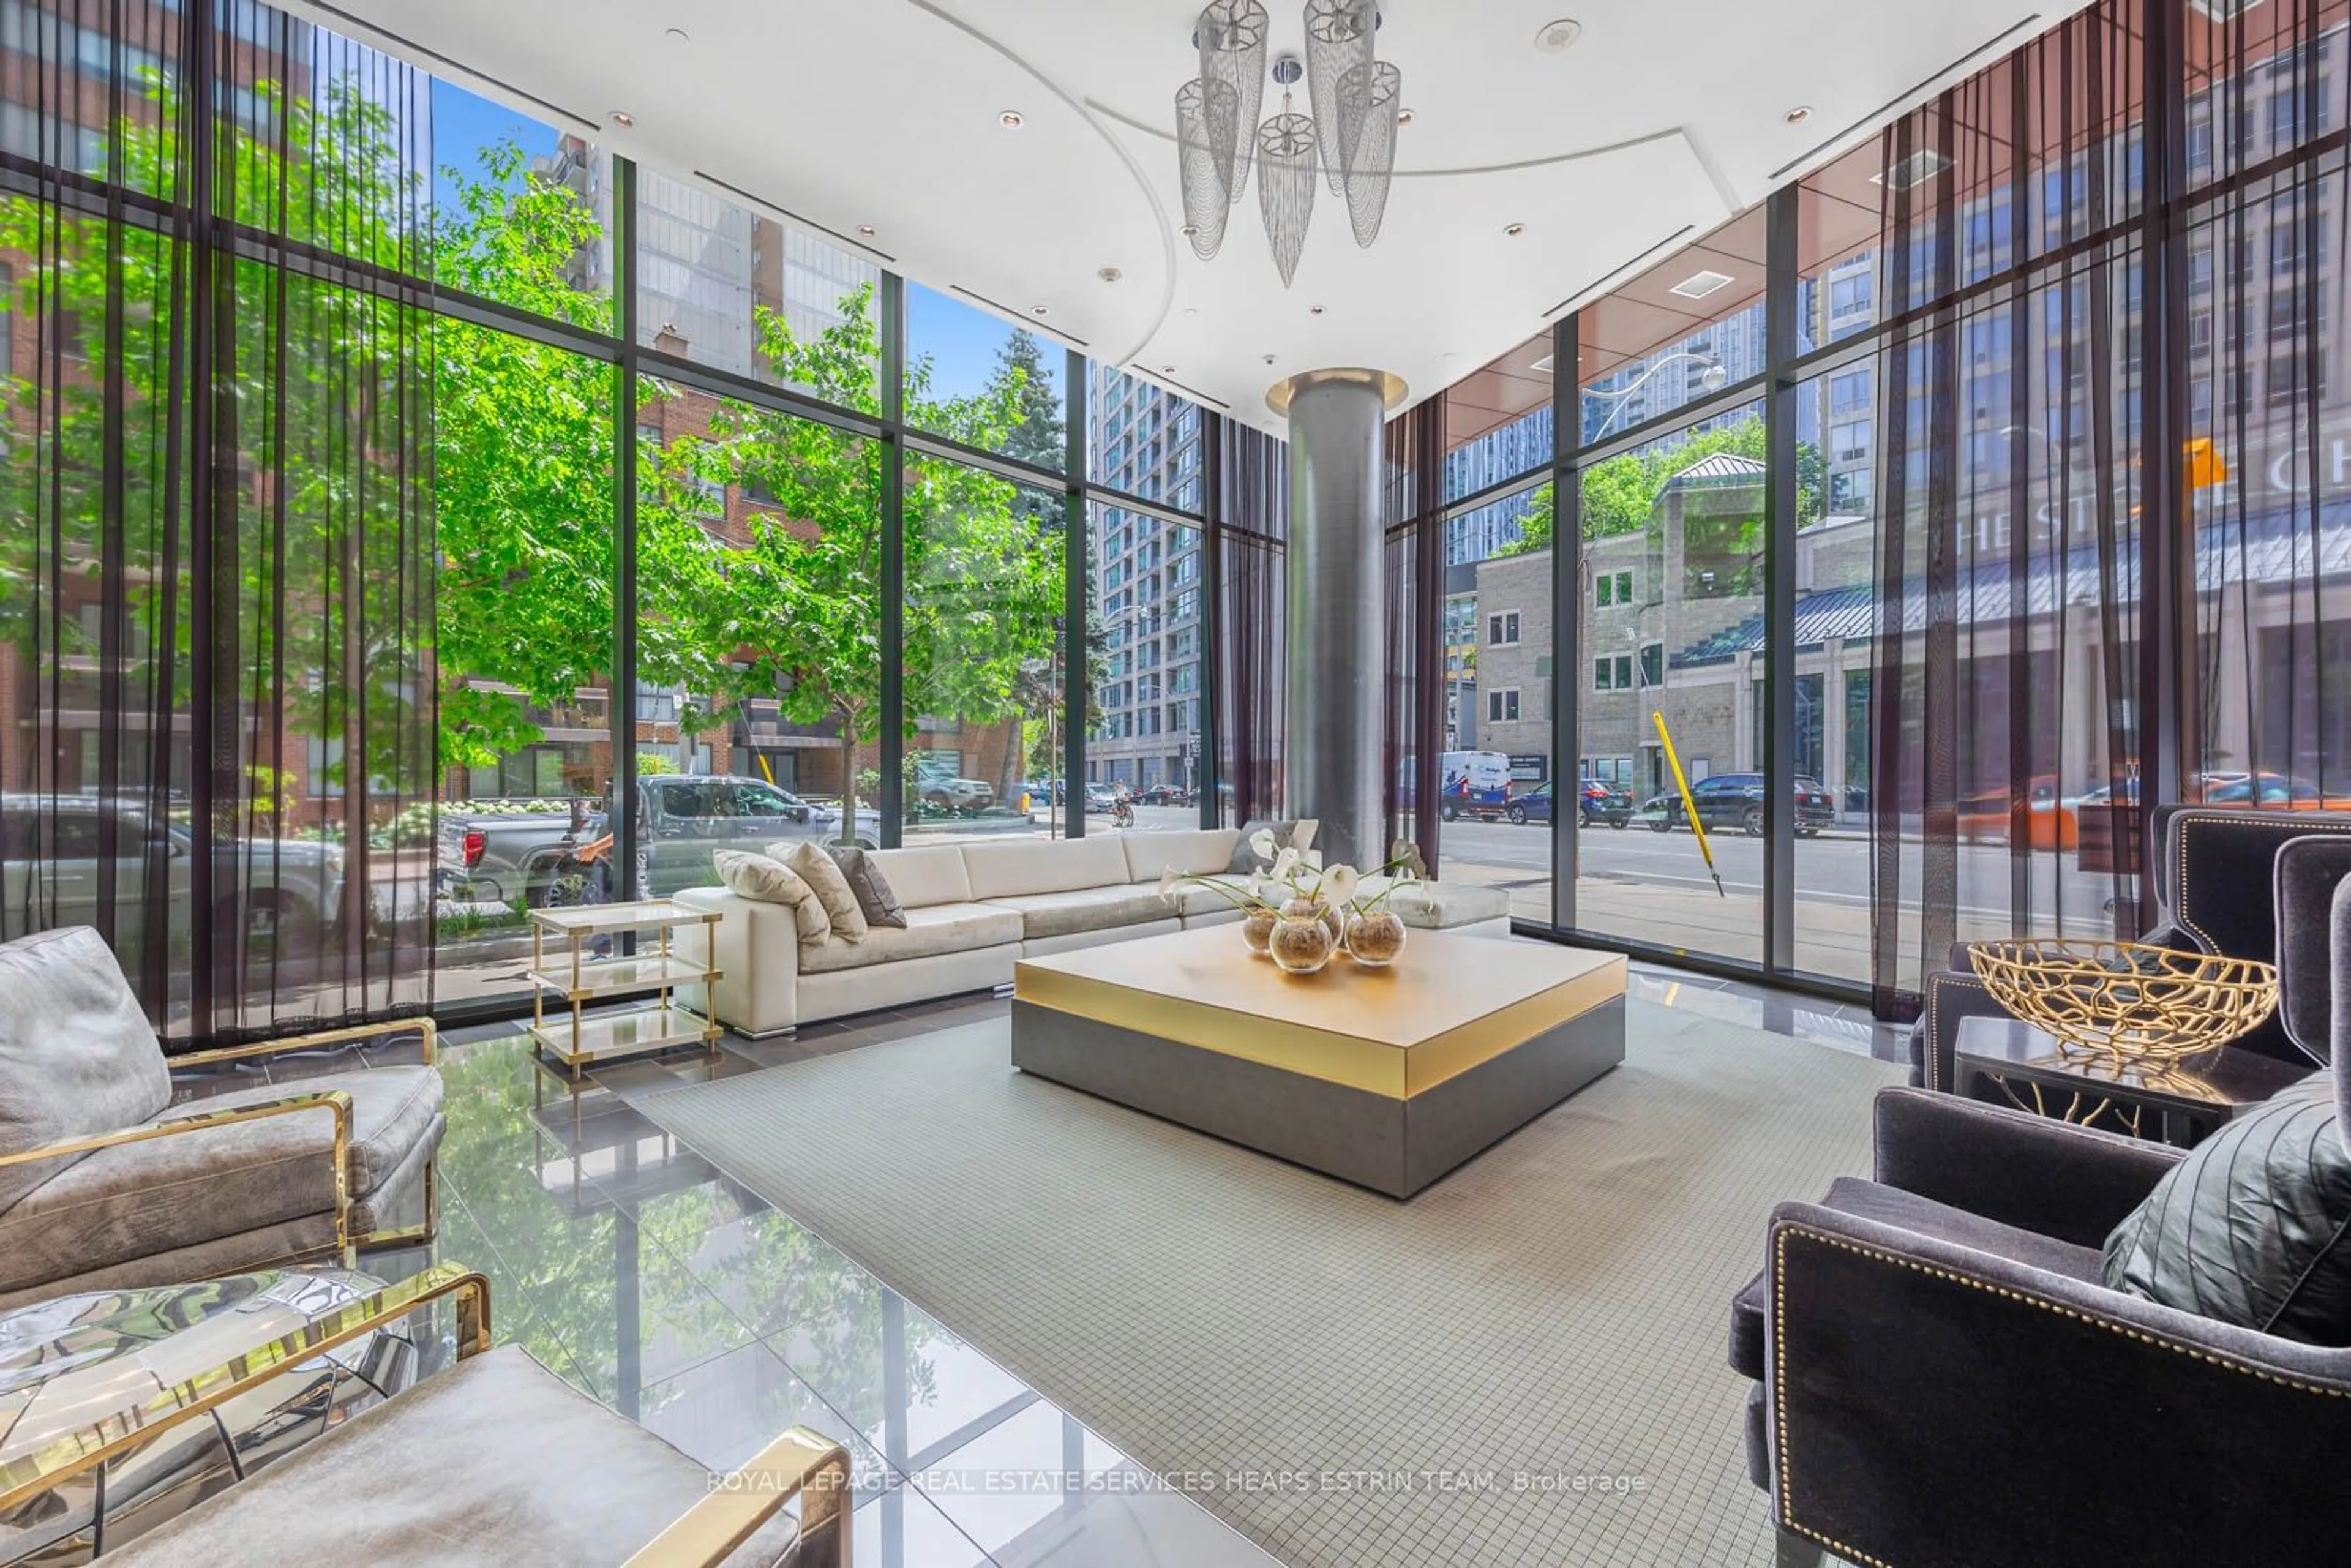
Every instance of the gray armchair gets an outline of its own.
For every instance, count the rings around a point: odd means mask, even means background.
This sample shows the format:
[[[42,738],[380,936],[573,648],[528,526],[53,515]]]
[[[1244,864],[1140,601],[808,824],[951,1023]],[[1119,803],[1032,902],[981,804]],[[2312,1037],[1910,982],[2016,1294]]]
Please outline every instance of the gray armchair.
[[[354,1250],[430,1240],[434,1221],[433,1157],[445,1128],[431,1021],[413,1019],[166,1058],[105,942],[88,928],[63,928],[0,945],[0,1308],[83,1291],[168,1284],[323,1258],[349,1262]],[[174,1107],[173,1072],[246,1063],[289,1051],[404,1039],[415,1040],[423,1064],[379,1067],[309,1077],[295,1087],[262,1083]]]
[[[2179,806],[2159,810],[2155,820],[2166,850],[2155,871],[2162,917],[2140,940],[2161,946],[2274,963],[2296,935],[2324,944],[2327,915],[2323,897],[2313,908],[2292,897],[2273,874],[2280,849],[2294,840],[2332,841],[2351,862],[2351,812],[2267,811],[2220,807]],[[1912,1084],[1948,1091],[1954,1083],[1954,1053],[1959,1020],[1970,1016],[2008,1016],[1973,973],[1962,948],[1954,948],[1949,967],[1927,977],[1922,1017],[1911,1038]],[[2290,1030],[2283,1012],[2236,1043],[2290,1062],[2326,1060]],[[2306,994],[2324,998],[2323,984]]]
[[[0,1448],[0,1513],[78,1485],[123,1454],[171,1439],[181,1422],[208,1423],[218,1410],[285,1372],[419,1311],[454,1305],[456,1364],[356,1416],[100,1557],[101,1563],[221,1568],[265,1560],[298,1563],[362,1562],[382,1568],[462,1563],[620,1563],[643,1568],[848,1568],[853,1493],[846,1448],[810,1427],[791,1427],[737,1471],[719,1476],[545,1369],[517,1344],[491,1348],[489,1284],[482,1275],[443,1264],[159,1390],[131,1417],[108,1419],[17,1454]],[[781,1511],[798,1499],[798,1520]]]
[[[1822,1550],[1891,1568],[2119,1561],[2148,1565],[2301,1560],[2339,1500],[2336,1478],[2310,1458],[2351,1444],[2351,1349],[2316,1347],[2172,1309],[2103,1286],[2101,1246],[2187,1152],[1915,1087],[1884,1090],[1875,1102],[1872,1179],[1839,1179],[1818,1202],[1782,1204],[1771,1218],[1765,1266],[1733,1302],[1730,1364],[1754,1382],[1746,1410],[1750,1477],[1771,1492],[1783,1564],[1815,1563]],[[2325,831],[2237,852],[2263,857],[2280,979],[2279,1030],[2293,1048],[2325,1061],[2351,1019],[2335,1004],[2351,980],[2351,837]],[[2351,1084],[2333,1083],[2341,1125],[2351,1125]]]
[[[1893,1568],[2127,1561],[2141,1565],[2303,1561],[2340,1505],[2340,1478],[2322,1460],[2351,1445],[2351,1349],[2323,1349],[2213,1322],[2103,1287],[2097,1245],[2185,1152],[1934,1092],[1891,1088],[1876,1100],[1874,1180],[1838,1182],[1820,1203],[1781,1205],[1771,1218],[1765,1270],[1740,1295],[1732,1315],[1732,1365],[1757,1381],[1749,1406],[1750,1474],[1771,1491],[1782,1564],[1817,1562],[1820,1551]]]

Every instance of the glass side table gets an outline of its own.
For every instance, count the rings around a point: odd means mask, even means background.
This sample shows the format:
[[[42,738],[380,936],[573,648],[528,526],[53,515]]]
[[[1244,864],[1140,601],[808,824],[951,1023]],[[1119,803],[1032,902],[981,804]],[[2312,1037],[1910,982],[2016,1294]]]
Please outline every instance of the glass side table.
[[[380,1291],[383,1281],[353,1270],[269,1270],[194,1284],[83,1292],[0,1312],[0,1494],[11,1493],[46,1449],[104,1440],[133,1429],[143,1404],[187,1380],[258,1351]],[[214,1422],[188,1422],[49,1490],[20,1498],[0,1514],[0,1563],[36,1560],[44,1568],[89,1561],[172,1518],[413,1382],[429,1346],[430,1316],[422,1313],[296,1364],[215,1410]]]
[[[2018,1019],[1977,1016],[1961,1019],[1955,1050],[1955,1092],[2082,1124],[2188,1147],[2241,1113],[2311,1076],[2317,1068],[2284,1062],[2258,1053],[2225,1046],[2169,1066],[2129,1062],[2062,1050],[2055,1037]]]

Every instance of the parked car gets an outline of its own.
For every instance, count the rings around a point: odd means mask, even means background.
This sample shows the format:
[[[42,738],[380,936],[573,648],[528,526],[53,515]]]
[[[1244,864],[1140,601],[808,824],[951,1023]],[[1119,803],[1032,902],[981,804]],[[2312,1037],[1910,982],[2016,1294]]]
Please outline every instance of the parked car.
[[[2027,830],[2029,845],[2035,850],[2074,851],[2078,845],[2077,802],[2061,799],[2054,776],[2042,774],[2029,780],[2026,791]],[[1956,814],[1958,836],[1974,841],[2005,845],[2011,839],[2012,791],[2003,789],[1970,796],[1958,802]]]
[[[2351,809],[2351,801],[2339,795],[2328,795],[2311,779],[2262,771],[2224,783],[2211,781],[2209,774],[2200,792],[2205,804],[2251,806],[2267,810],[2340,810]]]
[[[1441,785],[1439,817],[1449,821],[1462,817],[1489,818],[1504,815],[1510,797],[1509,758],[1499,752],[1454,751],[1443,753],[1440,763]]]
[[[1732,773],[1713,776],[1691,785],[1690,792],[1700,821],[1710,830],[1736,827],[1752,838],[1764,833],[1765,780],[1761,773]],[[1835,820],[1834,800],[1818,780],[1799,776],[1795,780],[1795,831],[1799,837],[1813,837]],[[1641,817],[1655,831],[1664,832],[1687,823],[1687,813],[1678,790],[1654,797],[1641,807]]]
[[[1140,804],[1178,807],[1194,803],[1195,797],[1192,791],[1183,787],[1170,783],[1161,783],[1147,787],[1139,797]]]
[[[165,903],[173,918],[242,922],[252,950],[292,952],[339,924],[346,864],[340,844],[287,837],[258,844],[231,842],[215,847],[216,906],[209,912],[191,911],[194,841],[186,827],[151,815],[136,804],[84,797],[12,794],[0,799],[0,940],[64,925],[99,925],[105,891],[111,882],[111,939],[128,962],[142,940],[148,869],[160,863],[166,883]],[[105,824],[112,817],[113,853],[102,859]]]
[[[1620,830],[1629,825],[1635,809],[1630,796],[1590,778],[1579,780],[1580,820],[1583,826],[1604,825]],[[1551,821],[1553,812],[1553,782],[1547,780],[1526,792],[1510,797],[1502,812],[1505,820],[1513,824]]]
[[[1121,797],[1112,786],[1099,782],[1089,782],[1085,787],[1083,809],[1087,814],[1110,814],[1114,812]]]
[[[983,780],[938,775],[918,778],[916,783],[916,800],[935,810],[973,815],[995,805],[996,797],[994,788]]]
[[[1597,779],[1585,778],[1579,781],[1582,801],[1583,824],[1586,826],[1604,825],[1621,831],[1630,825],[1635,804],[1629,791],[1617,789]]]
[[[836,841],[841,836],[839,810],[809,802],[762,779],[737,776],[662,775],[639,779],[637,895],[664,896],[686,887],[710,885],[715,879],[712,852],[718,847],[754,847],[782,839]],[[441,821],[441,862],[469,883],[476,898],[543,904],[572,851],[605,836],[610,826],[604,810],[517,816],[445,814]],[[879,848],[879,818],[872,810],[860,810],[852,841],[868,849]]]
[[[1034,806],[1062,803],[1065,796],[1064,785],[1061,779],[1043,780],[1030,779],[1021,781],[1019,789],[1029,797]]]

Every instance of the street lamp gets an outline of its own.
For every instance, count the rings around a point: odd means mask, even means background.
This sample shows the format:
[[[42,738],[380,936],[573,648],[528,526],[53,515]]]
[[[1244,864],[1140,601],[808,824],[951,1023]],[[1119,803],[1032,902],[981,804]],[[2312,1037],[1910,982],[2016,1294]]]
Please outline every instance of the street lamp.
[[[1614,399],[1615,403],[1589,440],[1597,442],[1620,413],[1630,406],[1632,396],[1664,370],[1681,361],[1696,361],[1706,366],[1700,376],[1700,390],[1709,394],[1721,391],[1729,382],[1728,371],[1711,352],[1678,350],[1658,360],[1629,384],[1613,392],[1604,392],[1584,389],[1583,397],[1605,400]]]

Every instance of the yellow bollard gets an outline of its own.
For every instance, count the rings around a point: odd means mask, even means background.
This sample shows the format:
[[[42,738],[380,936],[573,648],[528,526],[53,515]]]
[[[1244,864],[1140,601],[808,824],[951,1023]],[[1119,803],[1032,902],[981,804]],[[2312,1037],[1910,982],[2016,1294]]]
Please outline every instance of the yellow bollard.
[[[1693,795],[1661,711],[1653,709],[1653,721],[1685,807],[1687,816],[1719,894],[1728,899],[1711,855],[1710,843],[1696,806]]]

